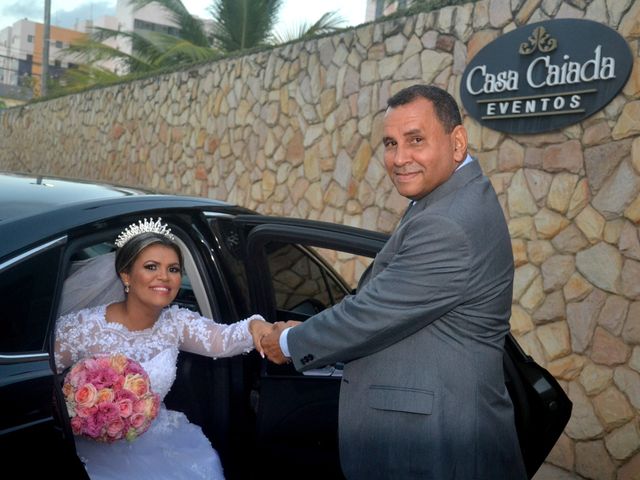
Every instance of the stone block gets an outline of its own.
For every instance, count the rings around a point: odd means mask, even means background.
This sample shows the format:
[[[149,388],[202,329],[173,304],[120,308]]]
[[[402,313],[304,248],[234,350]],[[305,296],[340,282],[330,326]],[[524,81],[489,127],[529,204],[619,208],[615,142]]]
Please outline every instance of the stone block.
[[[528,311],[534,311],[545,300],[545,296],[543,288],[543,284],[541,276],[537,276],[529,286],[524,293],[519,299],[520,305]]]
[[[547,207],[559,213],[565,213],[568,209],[575,187],[579,179],[577,175],[566,173],[559,173],[553,178],[547,199]]]
[[[635,408],[640,410],[640,374],[624,366],[618,366],[614,372],[614,381],[618,388],[627,395],[627,397],[631,403]]]
[[[524,171],[525,177],[530,191],[536,201],[543,201],[548,195],[553,179],[553,175],[550,174],[541,170],[530,168],[525,168]]]
[[[563,292],[565,299],[569,303],[582,300],[593,290],[593,286],[577,272],[575,272],[569,279],[563,288]]]
[[[630,298],[636,300],[636,299],[640,300],[640,283],[638,280],[640,277],[640,262],[629,259],[628,258],[624,263],[621,273],[622,294]]]
[[[629,307],[629,301],[620,296],[613,295],[609,295],[598,317],[598,324],[602,326],[614,335],[619,336],[623,328]]]
[[[565,433],[572,439],[577,440],[588,440],[600,436],[604,430],[594,411],[592,404],[578,383],[574,381],[568,383],[568,395],[573,404],[572,415],[565,429]],[[580,461],[584,466],[586,461],[584,449],[581,449]],[[597,456],[595,460],[599,461],[602,457],[608,459],[608,455],[601,456],[602,452],[596,452]],[[576,460],[578,463],[578,451],[576,447]]]
[[[518,337],[524,335],[534,329],[534,325],[529,314],[522,308],[517,305],[513,305],[510,320],[511,332]]]
[[[585,357],[580,355],[572,354],[547,363],[547,367],[546,367],[553,376],[557,379],[569,381],[575,379],[580,373],[586,361]]]
[[[534,217],[534,224],[539,238],[544,239],[551,239],[556,235],[570,223],[565,217],[559,214],[545,208],[542,208]]]
[[[555,236],[552,241],[552,245],[561,253],[570,253],[574,254],[589,246],[589,242],[581,231],[576,225],[572,223]]]
[[[593,199],[592,204],[606,219],[612,219],[621,216],[629,204],[634,201],[640,192],[640,177],[631,166],[629,161],[623,161],[612,176],[607,179],[598,193]]]
[[[536,265],[540,265],[550,257],[554,254],[554,249],[551,242],[547,240],[534,240],[527,242],[527,250],[529,259],[532,264]]]
[[[563,296],[561,291],[555,291],[550,294],[544,299],[543,303],[535,312],[532,317],[535,323],[539,324],[556,321],[564,320],[566,316],[565,304]]]
[[[577,226],[591,243],[595,243],[600,240],[601,240],[606,222],[605,218],[596,210],[588,205],[575,217],[575,222]]]
[[[640,449],[640,435],[635,421],[630,421],[630,422],[608,434],[605,438],[605,444],[607,449],[616,460],[623,461],[628,459]]]
[[[611,386],[596,396],[593,400],[593,404],[596,412],[607,430],[619,427],[623,425],[634,418],[634,411],[625,396],[615,386]]]
[[[583,168],[584,158],[581,143],[577,140],[571,140],[564,143],[549,146],[544,149],[543,156],[543,170],[550,172],[570,171],[568,172],[579,174]]]
[[[633,101],[625,105],[622,112],[615,125],[612,132],[612,138],[617,139],[626,138],[640,133],[640,101]]]
[[[606,366],[589,363],[581,371],[579,379],[587,395],[591,396],[600,393],[612,383],[613,374],[613,370]]]
[[[542,264],[541,269],[543,281],[543,287],[545,292],[554,291],[560,289],[564,286],[575,270],[575,260],[573,255],[554,255],[548,259]]]
[[[576,442],[576,472],[586,478],[596,480],[612,480],[615,474],[615,465],[609,457],[602,440],[594,440],[596,441]]]
[[[570,353],[571,349],[569,331],[566,322],[562,321],[546,324],[538,327],[536,332],[548,360],[555,360]]]
[[[619,468],[617,474],[617,480],[640,480],[640,453],[637,453]]]
[[[601,327],[596,327],[593,337],[592,344],[591,359],[596,363],[610,366],[619,365],[625,363],[630,356],[630,347],[625,344],[620,338],[612,335]]]
[[[590,344],[597,322],[597,318],[606,298],[606,294],[599,290],[594,290],[584,301],[577,303],[572,303],[568,305],[566,310],[567,318],[567,322],[570,330],[572,347],[574,352],[582,352],[586,351]]]
[[[574,468],[575,457],[574,450],[574,442],[563,432],[547,457],[546,461],[554,465],[570,471]]]
[[[620,278],[622,271],[622,257],[617,249],[610,245],[603,242],[601,242],[586,250],[577,253],[576,258],[576,268],[590,283],[604,290],[614,293],[619,293],[621,289]]]

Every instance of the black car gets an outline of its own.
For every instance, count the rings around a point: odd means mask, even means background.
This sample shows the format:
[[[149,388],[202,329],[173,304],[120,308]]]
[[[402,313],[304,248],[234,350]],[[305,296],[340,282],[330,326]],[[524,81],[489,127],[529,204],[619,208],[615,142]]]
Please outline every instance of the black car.
[[[388,238],[385,234],[322,222],[262,216],[249,210],[210,199],[152,194],[135,189],[50,178],[0,173],[0,449],[4,472],[17,471],[22,479],[35,472],[64,473],[69,478],[82,478],[84,470],[77,457],[52,353],[56,320],[64,281],[75,262],[114,250],[113,241],[124,227],[142,218],[161,217],[171,228],[185,254],[185,276],[176,303],[228,324],[257,312],[271,320],[304,319],[338,302],[353,290],[324,258],[328,251],[340,252],[372,258]],[[342,479],[337,452],[337,414],[341,364],[300,374],[290,365],[278,366],[261,359],[257,353],[216,360],[182,352],[179,357],[177,378],[165,401],[168,408],[183,411],[193,423],[199,424],[220,455],[228,478],[314,477]],[[572,404],[552,376],[522,352],[511,335],[506,339],[505,378],[516,408],[516,422],[529,477],[535,473],[568,422]]]

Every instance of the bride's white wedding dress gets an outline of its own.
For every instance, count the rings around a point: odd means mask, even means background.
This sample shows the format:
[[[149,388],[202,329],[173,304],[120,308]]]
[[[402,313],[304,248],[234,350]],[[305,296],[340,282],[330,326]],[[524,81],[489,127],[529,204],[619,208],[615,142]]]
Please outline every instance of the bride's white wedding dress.
[[[55,358],[58,370],[62,371],[83,358],[99,354],[121,353],[139,362],[149,375],[152,389],[163,400],[175,380],[178,349],[211,357],[228,357],[252,350],[253,344],[248,328],[249,321],[260,316],[255,316],[231,325],[218,324],[189,310],[173,306],[164,310],[154,326],[145,330],[131,331],[121,324],[107,322],[105,316],[106,304],[63,316],[57,321]],[[149,430],[132,442],[121,440],[110,444],[98,442],[82,437],[76,437],[77,451],[91,479],[224,479],[223,470],[218,456],[199,427],[189,422],[183,413],[169,410],[162,405]]]

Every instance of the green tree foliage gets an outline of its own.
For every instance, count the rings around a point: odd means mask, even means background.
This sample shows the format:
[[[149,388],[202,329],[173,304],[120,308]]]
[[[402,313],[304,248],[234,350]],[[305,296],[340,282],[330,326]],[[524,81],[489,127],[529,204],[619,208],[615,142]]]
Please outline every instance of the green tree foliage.
[[[283,0],[213,0],[209,10],[213,17],[213,25],[209,32],[203,22],[189,13],[180,0],[129,0],[135,11],[151,4],[156,4],[166,11],[168,17],[177,25],[179,33],[175,35],[150,31],[123,31],[96,27],[88,38],[69,47],[67,51],[82,66],[70,70],[64,75],[53,89],[54,93],[69,93],[97,85],[104,85],[123,79],[105,68],[105,62],[118,64],[120,72],[125,72],[129,75],[138,75],[219,58],[228,54],[286,42],[335,31],[345,22],[333,12],[326,13],[315,23],[309,26],[303,25],[296,30],[284,35],[277,35],[274,30]],[[131,46],[131,54],[104,43],[116,40],[128,42]]]
[[[215,0],[209,10],[215,20],[214,29],[212,34],[213,46],[224,52],[233,52],[245,50],[270,44],[271,34],[277,21],[279,13],[283,0]]]

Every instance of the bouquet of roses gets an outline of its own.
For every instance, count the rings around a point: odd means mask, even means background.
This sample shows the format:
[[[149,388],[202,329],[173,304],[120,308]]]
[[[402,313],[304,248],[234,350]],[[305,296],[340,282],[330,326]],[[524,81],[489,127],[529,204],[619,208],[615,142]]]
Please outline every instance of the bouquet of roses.
[[[82,435],[101,442],[111,442],[124,438],[131,441],[146,431],[159,412],[159,396],[151,391],[149,377],[140,364],[121,354],[100,356],[83,359],[74,365],[65,378],[63,392],[74,435]]]

